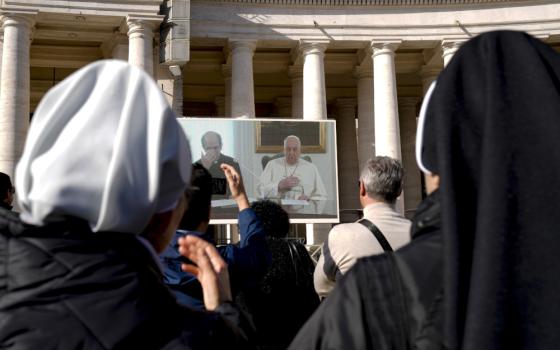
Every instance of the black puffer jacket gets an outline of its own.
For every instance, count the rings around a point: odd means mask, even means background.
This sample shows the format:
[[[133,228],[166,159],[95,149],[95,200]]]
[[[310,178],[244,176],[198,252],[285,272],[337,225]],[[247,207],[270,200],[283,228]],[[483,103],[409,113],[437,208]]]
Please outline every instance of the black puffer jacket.
[[[439,199],[437,192],[426,199],[419,207],[412,226],[412,242],[395,252],[364,258],[359,260],[304,326],[291,344],[290,349],[385,349],[389,350],[420,349],[443,349],[442,326],[442,248]]]
[[[22,224],[16,214],[0,209],[0,349],[7,349],[191,349],[248,348],[241,318],[236,308],[229,304],[222,305],[217,313],[199,312],[180,307],[161,280],[160,272],[150,253],[134,235],[119,233],[92,233],[86,222],[70,218],[61,223],[37,227]]]

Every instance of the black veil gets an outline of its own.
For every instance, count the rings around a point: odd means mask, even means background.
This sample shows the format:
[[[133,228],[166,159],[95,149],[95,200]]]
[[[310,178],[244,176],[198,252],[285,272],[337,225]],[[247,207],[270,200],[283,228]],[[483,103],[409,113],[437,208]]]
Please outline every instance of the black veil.
[[[464,44],[438,79],[426,109],[420,161],[427,169],[441,177],[442,223],[444,244],[445,342],[449,348],[478,349],[516,348],[551,349],[560,346],[560,201],[560,55],[547,45],[525,33],[504,31],[483,34]]]

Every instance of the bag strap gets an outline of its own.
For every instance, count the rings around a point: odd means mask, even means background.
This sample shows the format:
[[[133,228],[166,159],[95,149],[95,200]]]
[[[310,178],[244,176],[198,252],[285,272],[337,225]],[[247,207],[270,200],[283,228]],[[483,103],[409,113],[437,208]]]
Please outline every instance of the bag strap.
[[[385,252],[392,252],[393,250],[391,246],[388,242],[383,234],[372,222],[365,218],[360,220],[357,222],[363,225],[370,230],[382,247]]]

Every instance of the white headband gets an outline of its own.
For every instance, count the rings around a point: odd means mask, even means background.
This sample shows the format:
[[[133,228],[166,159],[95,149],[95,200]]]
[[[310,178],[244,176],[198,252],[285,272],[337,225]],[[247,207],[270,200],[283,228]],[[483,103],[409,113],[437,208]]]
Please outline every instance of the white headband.
[[[419,118],[417,129],[416,138],[416,160],[419,167],[421,171],[427,174],[431,175],[433,173],[422,163],[422,152],[424,132],[425,121],[429,103],[433,92],[436,86],[436,81],[431,83],[431,84],[425,95],[421,108]]]

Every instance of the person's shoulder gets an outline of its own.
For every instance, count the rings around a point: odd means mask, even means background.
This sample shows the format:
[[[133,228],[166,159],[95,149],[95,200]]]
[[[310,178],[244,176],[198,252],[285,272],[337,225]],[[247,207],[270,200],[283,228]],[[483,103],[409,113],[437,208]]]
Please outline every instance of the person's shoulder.
[[[272,165],[283,166],[283,165],[285,161],[285,157],[280,157],[278,158],[272,159],[268,162],[267,167],[269,164]]]
[[[366,227],[356,222],[352,223],[345,223],[339,224],[333,227],[330,231],[327,238],[331,241],[336,240],[343,237],[346,238],[350,235],[356,235]]]
[[[313,169],[318,172],[318,170],[317,166],[313,163],[305,159],[300,157],[299,161],[301,166]]]
[[[219,159],[221,162],[222,163],[226,163],[231,165],[232,164],[237,164],[238,162],[232,157],[226,155],[222,153],[221,154]]]

